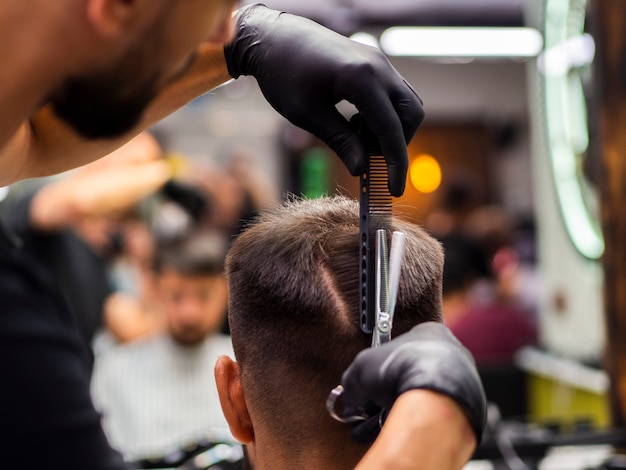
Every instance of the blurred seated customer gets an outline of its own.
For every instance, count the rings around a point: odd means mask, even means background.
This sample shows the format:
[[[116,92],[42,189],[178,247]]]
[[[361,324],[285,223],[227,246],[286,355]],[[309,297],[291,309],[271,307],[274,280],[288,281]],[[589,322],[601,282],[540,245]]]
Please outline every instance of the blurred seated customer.
[[[230,338],[219,333],[226,312],[227,290],[223,269],[228,240],[221,235],[211,232],[195,232],[156,249],[154,261],[154,291],[161,306],[165,322],[165,331],[118,347],[97,358],[92,385],[92,394],[96,408],[102,413],[104,430],[112,445],[132,460],[167,454],[199,439],[221,441],[231,439],[218,401],[213,373],[213,367],[218,356],[232,353]]]
[[[170,177],[169,165],[159,158],[161,154],[160,147],[151,135],[143,133],[110,155],[19,196],[4,206],[2,216],[6,224],[22,241],[25,251],[44,265],[60,288],[87,344],[91,344],[95,334],[103,323],[103,311],[105,304],[116,296],[108,277],[107,262],[116,250],[116,236],[124,218],[133,211],[137,203],[143,198],[157,191]]]
[[[480,246],[471,239],[458,232],[438,237],[443,246],[445,255],[443,283],[443,306],[444,322],[448,325],[453,324],[466,313],[468,305],[475,302],[484,303],[492,298],[492,284],[489,264]]]
[[[99,337],[97,352],[101,352],[113,344],[132,341],[153,333],[163,328],[163,317],[160,313],[160,306],[154,292],[155,285],[152,281],[152,271],[154,244],[166,243],[183,235],[194,228],[208,211],[207,200],[201,189],[190,185],[181,180],[175,170],[176,178],[170,179],[160,190],[157,198],[151,201],[149,213],[140,218],[125,221],[119,232],[119,252],[110,268],[111,276],[118,292],[109,298],[105,306],[104,313],[107,334]]]
[[[540,285],[539,274],[536,268],[536,262],[534,224],[533,220],[520,217],[517,221],[501,207],[492,205],[478,207],[465,220],[463,229],[465,233],[480,244],[489,260],[496,280],[498,295],[518,304],[530,311],[536,313],[540,294]]]
[[[458,234],[442,240],[445,252],[443,294],[443,310],[446,323],[455,335],[474,357],[479,368],[509,365],[513,363],[513,356],[520,347],[537,343],[537,330],[533,315],[507,296],[500,294],[497,283],[488,275],[487,262],[481,249],[472,239]],[[473,290],[477,282],[487,280],[493,285],[493,295],[487,297],[474,295]]]
[[[222,406],[234,437],[246,446],[247,468],[286,468],[338,470],[354,468],[370,447],[371,439],[353,439],[355,427],[332,420],[324,405],[331,389],[341,382],[342,373],[359,352],[371,345],[372,338],[361,331],[358,301],[359,281],[359,206],[356,201],[338,197],[291,202],[264,214],[235,240],[228,256],[227,271],[230,292],[229,316],[236,361],[222,356],[216,367],[216,377]],[[420,323],[441,321],[441,283],[443,256],[440,244],[419,227],[411,223],[394,220],[390,228],[404,232],[406,242],[393,329],[394,337]],[[470,455],[464,453],[462,443],[474,439],[470,436],[455,436],[457,454],[447,456],[450,461],[459,460],[459,469]],[[440,468],[453,468],[449,462],[441,462]],[[378,417],[373,425],[380,430]],[[417,463],[405,468],[420,468]]]

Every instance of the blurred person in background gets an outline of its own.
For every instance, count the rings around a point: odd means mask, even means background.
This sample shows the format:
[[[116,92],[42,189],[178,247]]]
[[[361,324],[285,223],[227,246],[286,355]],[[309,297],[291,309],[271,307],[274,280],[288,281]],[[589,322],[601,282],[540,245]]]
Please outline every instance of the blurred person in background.
[[[185,181],[184,169],[188,166],[186,161],[179,157],[165,156],[172,171],[172,177],[150,199],[146,200],[140,217],[125,221],[118,232],[119,252],[110,266],[110,274],[117,292],[105,306],[105,333],[99,337],[98,348],[101,351],[117,343],[129,342],[158,331],[163,328],[164,320],[158,303],[153,280],[153,261],[155,245],[168,243],[198,227],[212,208],[207,196],[202,188]]]
[[[476,290],[482,291],[484,289],[477,287],[487,283],[491,284],[491,274],[489,264],[480,246],[472,239],[460,233],[453,233],[439,238],[443,246],[445,255],[443,282],[443,306],[444,322],[448,325],[453,325],[466,314],[468,306],[480,299],[483,303],[483,297],[476,294]]]
[[[445,322],[474,355],[479,366],[512,363],[514,353],[523,345],[537,343],[537,334],[533,297],[529,273],[529,262],[523,265],[528,269],[521,269],[517,247],[514,243],[515,225],[511,216],[503,209],[495,205],[479,205],[478,187],[470,175],[455,172],[441,191],[436,207],[426,220],[426,227],[443,245],[446,254],[444,276],[444,312]]]
[[[161,150],[157,142],[148,133],[144,133],[103,159],[80,168],[34,190],[30,190],[10,201],[3,207],[2,216],[5,224],[21,241],[23,250],[41,263],[58,285],[86,343],[90,345],[99,329],[105,324],[106,311],[113,316],[120,315],[119,308],[126,308],[127,303],[111,282],[108,271],[108,264],[119,251],[120,236],[129,220],[136,220],[136,205],[144,198],[153,194],[166,184],[171,175],[168,164],[160,158]],[[141,242],[137,249],[150,250],[150,239]]]
[[[515,354],[521,347],[538,343],[538,333],[533,310],[528,309],[513,296],[509,288],[511,271],[503,276],[502,270],[511,270],[511,256],[514,251],[511,247],[500,243],[503,239],[492,234],[491,241],[491,249],[487,250],[472,237],[463,233],[442,238],[445,252],[443,294],[443,309],[445,321],[453,333],[472,354],[475,359],[488,401],[497,404],[501,416],[516,418],[525,417],[528,409],[526,374],[515,365]],[[486,253],[495,253],[496,257],[491,262]],[[484,230],[494,224],[485,223]],[[480,211],[484,215],[494,211]]]
[[[479,245],[470,237],[459,235],[442,239],[445,255],[443,293],[443,309],[445,321],[455,335],[474,357],[479,368],[512,365],[515,352],[522,346],[537,344],[537,329],[532,312],[525,310],[516,302],[506,295],[500,295],[497,280],[492,276],[488,261]],[[485,285],[491,286],[488,290],[494,294],[483,295]]]
[[[539,298],[539,281],[536,266],[535,240],[534,225],[531,220],[520,217],[518,221],[501,207],[493,205],[485,205],[477,208],[468,215],[463,225],[463,231],[481,246],[488,260],[495,279],[495,296],[528,311],[531,315],[535,315]]]
[[[188,234],[157,248],[154,256],[153,291],[156,297],[152,303],[160,307],[165,324],[164,331],[113,349],[97,357],[92,386],[92,394],[96,408],[102,413],[104,429],[112,445],[132,460],[153,456],[163,456],[198,440],[222,441],[231,439],[217,399],[213,370],[217,356],[232,353],[230,338],[219,333],[226,313],[227,293],[224,266],[228,240],[219,233],[200,230]]]

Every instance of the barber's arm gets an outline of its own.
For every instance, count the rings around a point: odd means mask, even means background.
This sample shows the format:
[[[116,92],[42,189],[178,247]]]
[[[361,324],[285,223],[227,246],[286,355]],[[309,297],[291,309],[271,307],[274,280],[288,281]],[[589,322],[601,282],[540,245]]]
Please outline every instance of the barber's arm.
[[[463,411],[455,401],[444,395],[426,390],[412,390],[401,395],[395,402],[379,436],[355,470],[378,470],[382,469],[395,470],[461,470],[471,456],[476,446],[476,438]]]
[[[380,433],[367,422],[355,427],[352,432],[361,440],[378,437],[356,470],[380,469],[407,470],[460,470],[470,457],[480,439],[486,421],[486,399],[472,356],[453,336],[444,325],[436,323],[424,323],[379,348],[368,349],[360,353],[343,375],[342,384],[345,390],[343,396],[345,408],[353,410],[362,408],[372,402],[381,407],[391,410]]]
[[[99,161],[79,169],[72,173],[42,187],[34,196],[29,208],[30,225],[40,232],[53,232],[67,227],[87,217],[109,215],[132,207],[143,198],[155,192],[166,183],[171,176],[170,165],[161,158],[161,149],[152,136],[144,132],[128,143]]]

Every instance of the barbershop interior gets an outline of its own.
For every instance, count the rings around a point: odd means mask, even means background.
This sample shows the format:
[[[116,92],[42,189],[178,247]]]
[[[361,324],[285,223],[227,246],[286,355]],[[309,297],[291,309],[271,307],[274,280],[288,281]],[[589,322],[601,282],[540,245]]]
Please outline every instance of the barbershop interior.
[[[488,402],[486,429],[465,470],[593,470],[626,468],[626,100],[626,4],[617,0],[328,0],[305,1],[264,0],[269,8],[304,16],[358,42],[380,49],[424,102],[425,119],[408,145],[409,167],[404,195],[392,198],[392,215],[418,225],[441,244],[444,254],[442,281],[442,321],[474,357]],[[108,440],[135,468],[186,469],[237,469],[244,454],[223,418],[212,369],[220,355],[233,355],[228,320],[228,288],[223,273],[229,245],[263,212],[286,201],[340,195],[363,202],[362,184],[323,141],[284,119],[266,100],[253,77],[241,76],[199,97],[103,159],[52,177],[30,179],[2,188],[0,215],[50,267],[66,293],[81,332],[93,352],[92,398]],[[358,110],[344,99],[336,107],[347,120]]]

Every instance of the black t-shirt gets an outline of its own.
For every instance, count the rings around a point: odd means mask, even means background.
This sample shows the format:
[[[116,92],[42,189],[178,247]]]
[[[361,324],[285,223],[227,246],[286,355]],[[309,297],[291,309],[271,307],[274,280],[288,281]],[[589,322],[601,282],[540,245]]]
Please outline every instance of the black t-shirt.
[[[13,469],[126,470],[122,457],[110,448],[100,425],[100,418],[90,400],[90,353],[81,337],[65,302],[48,272],[17,246],[18,242],[0,224],[0,468]]]
[[[86,342],[90,345],[96,332],[102,324],[102,310],[105,300],[113,290],[108,278],[105,262],[76,234],[70,228],[53,232],[42,232],[33,228],[30,219],[30,208],[35,191],[10,202],[2,211],[2,217],[9,230],[17,235],[22,241],[24,250],[48,269],[66,299],[70,313],[74,316],[79,329]]]

